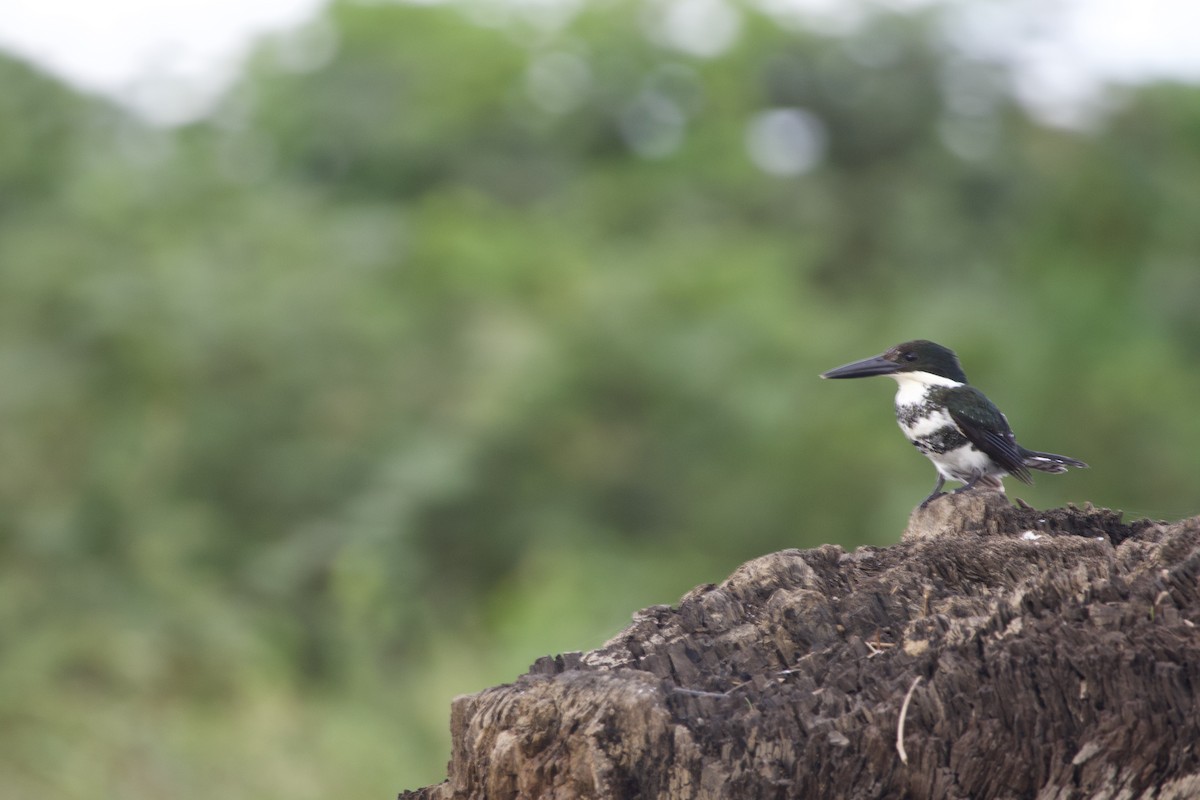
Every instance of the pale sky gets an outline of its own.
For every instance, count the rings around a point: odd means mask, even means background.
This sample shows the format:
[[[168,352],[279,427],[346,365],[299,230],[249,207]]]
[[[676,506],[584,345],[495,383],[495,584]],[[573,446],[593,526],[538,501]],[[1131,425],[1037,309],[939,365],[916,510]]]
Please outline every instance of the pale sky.
[[[0,0],[0,48],[31,61],[78,87],[116,99],[156,121],[167,123],[189,119],[206,106],[237,76],[240,65],[258,36],[294,29],[313,19],[325,5],[325,0]],[[165,88],[178,84],[182,95],[175,104],[164,100]]]
[[[0,46],[91,92],[107,95],[163,124],[188,120],[202,113],[236,77],[242,62],[257,36],[304,27],[316,17],[326,0],[0,0]],[[1070,122],[1071,115],[1090,102],[1101,82],[1133,83],[1162,77],[1200,82],[1200,0],[950,0],[955,10],[947,35],[962,46],[989,53],[1014,65],[1018,94],[1046,119]],[[767,9],[791,8],[820,30],[851,26],[864,2],[897,9],[919,6],[927,0],[756,0]],[[728,26],[731,14],[725,0],[662,0],[672,16],[693,27],[682,32],[691,36],[706,19]]]

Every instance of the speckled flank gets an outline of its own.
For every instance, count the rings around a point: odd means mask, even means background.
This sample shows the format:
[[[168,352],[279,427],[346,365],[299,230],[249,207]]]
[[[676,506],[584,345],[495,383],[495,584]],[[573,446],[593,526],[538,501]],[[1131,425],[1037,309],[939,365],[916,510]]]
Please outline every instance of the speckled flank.
[[[914,440],[933,435],[947,427],[958,430],[946,410],[945,395],[950,387],[936,386],[926,386],[919,397],[911,390],[898,392],[896,400],[896,413],[898,423],[908,438]]]
[[[945,426],[929,434],[921,436],[911,440],[912,444],[924,455],[929,456],[934,454],[941,455],[969,444],[968,440],[955,426]]]

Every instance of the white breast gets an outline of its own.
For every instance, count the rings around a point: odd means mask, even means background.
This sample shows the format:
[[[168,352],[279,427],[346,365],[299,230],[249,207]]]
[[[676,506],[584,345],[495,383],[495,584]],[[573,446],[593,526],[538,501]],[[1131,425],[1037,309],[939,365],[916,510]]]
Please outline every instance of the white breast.
[[[929,389],[938,386],[961,386],[961,383],[926,372],[913,372],[911,373],[896,373],[891,376],[897,380],[898,388],[895,398],[895,405],[900,426],[910,440],[930,434],[944,427],[955,425],[950,416],[943,408],[931,406],[928,401]]]
[[[947,426],[955,427],[955,423],[946,411],[940,409],[931,412],[926,416],[916,417],[910,424],[898,415],[898,421],[902,430],[910,440],[929,435]],[[915,406],[902,407],[898,406],[898,411],[902,411],[907,408],[919,408]]]
[[[944,408],[929,401],[929,389],[940,386],[953,387],[965,385],[959,382],[925,372],[892,374],[899,384],[895,400],[899,424],[910,441],[932,434],[945,427],[957,427],[950,415]],[[966,483],[978,474],[989,475],[1003,474],[990,458],[971,444],[964,445],[944,453],[924,452],[943,477]]]

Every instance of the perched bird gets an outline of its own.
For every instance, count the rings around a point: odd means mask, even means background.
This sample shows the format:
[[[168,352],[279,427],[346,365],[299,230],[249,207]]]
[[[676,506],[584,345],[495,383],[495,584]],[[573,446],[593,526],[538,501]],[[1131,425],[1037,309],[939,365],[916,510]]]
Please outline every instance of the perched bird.
[[[823,373],[821,378],[836,379],[888,375],[898,382],[895,405],[898,423],[909,441],[936,466],[939,476],[933,491],[921,504],[922,508],[944,493],[942,489],[947,478],[964,484],[955,494],[982,485],[1003,492],[1002,476],[1011,475],[1028,484],[1033,484],[1029,469],[1061,474],[1069,467],[1085,468],[1088,464],[1069,457],[1026,449],[1017,443],[1006,418],[982,392],[969,384],[957,357],[952,350],[927,340],[915,340],[898,345],[878,356],[851,363]]]

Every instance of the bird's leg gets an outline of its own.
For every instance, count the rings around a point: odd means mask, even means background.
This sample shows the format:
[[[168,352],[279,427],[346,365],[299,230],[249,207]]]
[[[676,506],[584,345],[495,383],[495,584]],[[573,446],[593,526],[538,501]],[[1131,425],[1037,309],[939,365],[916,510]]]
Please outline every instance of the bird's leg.
[[[945,494],[942,490],[945,483],[945,477],[939,473],[937,482],[931,494],[921,502],[919,508],[924,508],[933,500]]]
[[[983,476],[983,472],[976,472],[970,480],[958,489],[954,490],[953,494],[959,494],[971,490],[980,480]]]

